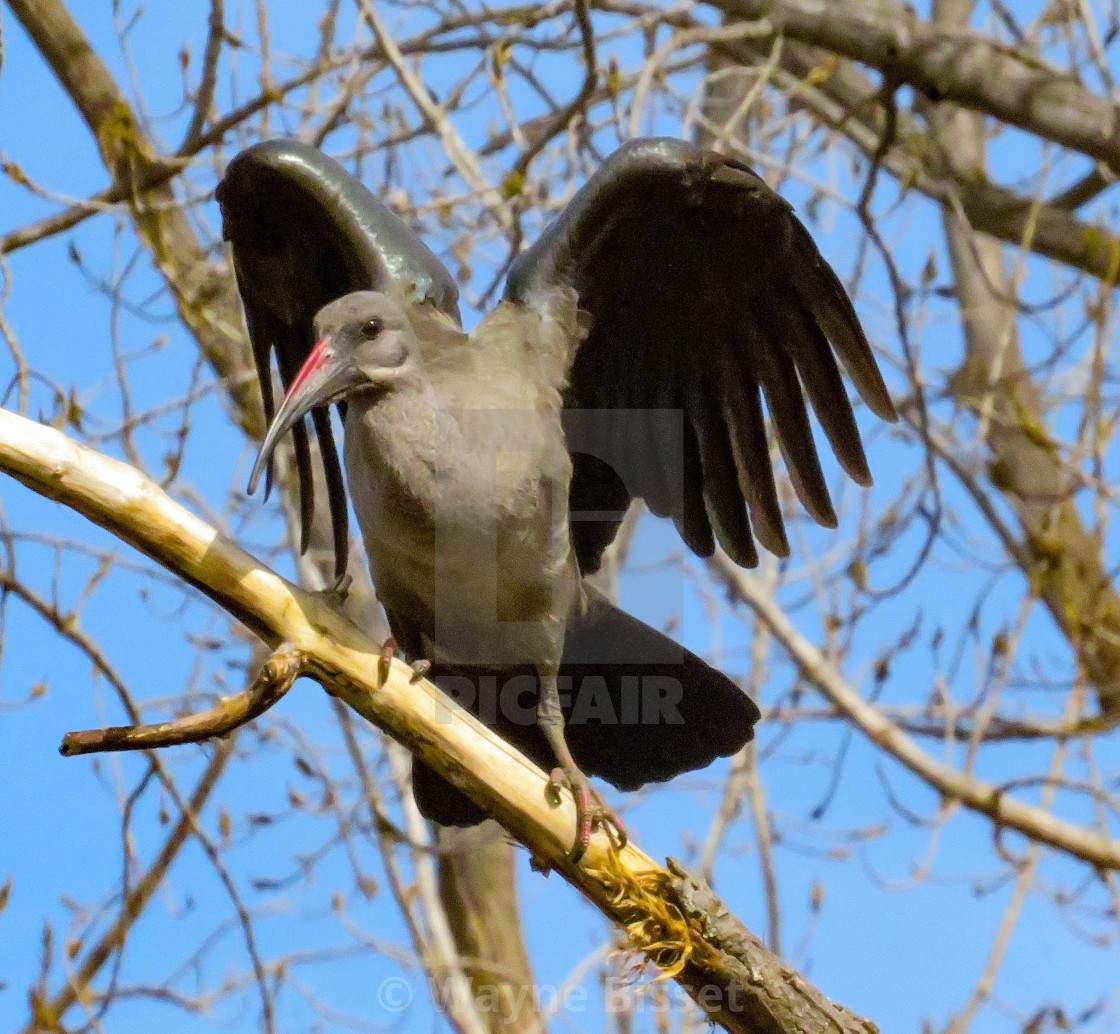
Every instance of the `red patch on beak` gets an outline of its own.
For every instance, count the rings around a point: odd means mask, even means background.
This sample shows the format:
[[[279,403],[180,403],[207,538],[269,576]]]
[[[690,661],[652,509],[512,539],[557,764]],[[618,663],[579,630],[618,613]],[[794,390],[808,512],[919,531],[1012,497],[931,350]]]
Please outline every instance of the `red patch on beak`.
[[[308,356],[288,390],[286,397],[290,399],[297,395],[301,388],[312,374],[324,366],[330,358],[328,347],[330,338],[323,338],[318,341]]]

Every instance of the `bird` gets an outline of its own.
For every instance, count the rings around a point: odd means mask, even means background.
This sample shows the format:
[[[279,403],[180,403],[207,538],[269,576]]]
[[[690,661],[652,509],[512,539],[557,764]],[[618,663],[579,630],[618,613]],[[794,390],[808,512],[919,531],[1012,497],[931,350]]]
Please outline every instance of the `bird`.
[[[732,755],[752,739],[760,709],[734,681],[664,634],[618,608],[591,581],[633,500],[672,522],[692,553],[709,558],[718,547],[743,568],[758,565],[757,543],[780,558],[789,554],[762,402],[794,492],[807,513],[823,527],[838,524],[805,404],[807,399],[842,469],[860,486],[873,482],[840,366],[867,407],[884,422],[896,420],[895,409],[852,301],[790,205],[744,162],[680,139],[631,139],[606,158],[535,241],[511,262],[501,301],[470,331],[462,329],[456,281],[414,231],[333,158],[298,140],[265,140],[233,157],[216,191],[269,425],[250,479],[250,492],[268,476],[277,441],[293,434],[304,550],[314,509],[310,418],[324,472],[340,579],[348,558],[347,488],[394,643],[443,689],[550,773],[549,799],[568,786],[577,806],[571,861],[579,861],[598,825],[626,838],[625,826],[588,776],[630,791]],[[441,825],[472,825],[487,812],[418,759],[411,784],[421,813]],[[331,425],[329,406],[338,408],[345,438],[340,463]],[[273,353],[285,394],[277,407],[272,386]]]

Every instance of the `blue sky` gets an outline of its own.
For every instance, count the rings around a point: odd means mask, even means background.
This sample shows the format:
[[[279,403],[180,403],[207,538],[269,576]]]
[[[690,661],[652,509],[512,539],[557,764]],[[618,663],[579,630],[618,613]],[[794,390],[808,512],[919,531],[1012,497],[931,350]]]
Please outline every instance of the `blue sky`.
[[[786,735],[762,728],[763,777],[786,839],[776,850],[787,956],[832,997],[876,1020],[884,1030],[918,1030],[924,1017],[940,1025],[972,988],[1008,899],[1009,887],[984,888],[996,868],[988,822],[964,811],[953,816],[932,850],[930,831],[902,823],[883,797],[880,772],[909,809],[930,816],[938,804],[933,793],[859,737],[852,742],[839,790],[822,821],[809,818],[825,791],[843,732],[833,724],[805,723]],[[145,767],[138,758],[62,759],[56,749],[65,730],[122,721],[120,707],[83,658],[21,603],[8,601],[0,673],[0,850],[0,882],[13,875],[10,901],[0,920],[0,1022],[9,1028],[27,1021],[26,989],[36,978],[44,919],[60,943],[121,880],[120,801]],[[368,901],[353,891],[353,871],[340,850],[325,850],[310,879],[280,891],[254,889],[253,881],[283,879],[334,835],[329,823],[290,806],[291,791],[313,800],[322,787],[292,766],[292,753],[319,749],[315,763],[341,776],[347,769],[326,697],[307,682],[270,715],[265,742],[251,729],[203,822],[216,837],[221,810],[232,816],[232,845],[223,856],[247,902],[264,913],[258,928],[264,954],[353,945],[356,928],[381,943],[406,943],[406,933],[385,890]],[[149,298],[160,283],[143,256],[123,282],[124,305],[116,311],[94,282],[125,271],[135,243],[113,215],[102,215],[63,235],[11,256],[3,313],[34,367],[64,389],[75,386],[89,428],[120,419],[112,337],[129,362],[136,410],[186,392],[197,357],[166,296]],[[81,623],[140,698],[240,686],[246,648],[234,645],[228,623],[179,588],[122,570],[109,575],[82,610]],[[55,194],[81,198],[105,186],[104,173],[88,133],[6,8],[4,65],[0,73],[0,152]],[[1050,901],[1030,898],[995,990],[1025,1016],[1049,1002],[1085,1009],[1113,988],[1091,1031],[1120,1030],[1115,923],[1081,916],[1089,932],[1110,934],[1107,945],[1093,946]],[[845,673],[866,692],[872,661],[921,614],[923,638],[942,623],[966,657],[960,682],[978,681],[983,648],[1013,613],[1022,588],[1013,575],[997,580],[971,634],[960,614],[984,576],[941,545],[923,575],[861,632]],[[125,983],[163,979],[231,909],[203,852],[190,845],[137,929],[121,969]],[[383,953],[339,957],[295,967],[297,981],[341,1015],[362,1016],[380,1029],[441,1029],[415,967]],[[664,556],[675,544],[665,525],[645,522],[623,588],[623,604],[654,623],[679,615],[686,643],[716,651],[732,674],[744,673],[751,625],[728,615],[712,641],[702,601]],[[606,923],[563,882],[533,874],[521,853],[518,890],[539,982],[556,987],[605,936]],[[208,5],[186,0],[147,11],[134,33],[133,67],[166,144],[182,131],[177,53],[186,39],[199,60]],[[716,766],[625,802],[637,839],[652,855],[696,856],[725,771]],[[179,481],[240,528],[241,511],[226,508],[231,486],[243,487],[252,453],[209,392],[191,408],[192,435]],[[117,550],[110,536],[8,480],[0,481],[2,518],[19,532],[72,538],[97,550]],[[765,930],[765,909],[750,823],[739,819],[716,872],[716,887],[751,928]],[[866,504],[878,513],[920,462],[919,453],[863,413],[877,484]],[[914,276],[932,247],[946,276],[933,207],[915,204],[886,224],[905,271]],[[936,303],[920,340],[924,370],[933,378],[952,368],[961,351],[950,302]],[[197,1017],[139,998],[114,1007],[114,1029],[196,1030]],[[928,651],[902,654],[883,693],[886,702],[922,701],[935,671]],[[898,354],[882,271],[871,263],[858,305],[872,338]],[[316,17],[311,4],[270,4],[274,48],[304,53]],[[121,82],[130,74],[115,41],[109,3],[85,3],[73,10]],[[0,233],[57,210],[57,206],[0,177]],[[858,226],[850,213],[835,210],[814,231],[829,259],[848,269]],[[138,802],[132,846],[144,863],[161,840],[161,807],[175,809],[152,788]],[[1008,746],[987,750],[979,774],[992,779],[1045,766],[1046,749]],[[198,973],[210,986],[246,966],[241,934],[230,926]],[[56,574],[53,548],[23,540],[17,552],[19,570],[48,597]],[[75,602],[98,559],[67,551],[58,566],[57,591],[64,609]],[[175,412],[136,438],[140,453],[157,475],[180,418]],[[256,1029],[256,1005],[250,992],[219,1004],[213,1018],[228,1030]],[[1037,653],[1061,671],[1065,657],[1044,613],[1034,612],[1027,623]],[[1004,133],[994,155],[1007,175],[1039,157],[1021,134]],[[255,500],[244,539],[251,548],[268,549],[279,529],[273,511]],[[206,750],[190,747],[166,752],[165,761],[186,789],[205,765]],[[398,975],[416,987],[414,1002],[400,1014],[377,1005],[377,987]],[[921,543],[911,533],[870,574],[880,586],[900,574]],[[280,1000],[283,1030],[314,1029],[317,1021],[304,1001],[290,993]],[[1055,885],[1075,886],[1090,874],[1083,867],[1051,858],[1041,871]],[[556,1018],[556,1030],[601,1029],[602,1017],[597,1005]],[[772,702],[792,684],[791,670],[775,656],[762,699]],[[966,499],[948,483],[945,498],[967,530],[977,526]],[[1017,1029],[999,1011],[988,1010],[973,1027],[980,1032]],[[40,382],[32,390],[30,415],[52,412],[52,390]],[[232,4],[231,27],[252,37],[252,7]],[[484,138],[483,114],[458,124],[469,141]],[[365,843],[361,863],[383,884],[374,850]],[[826,534],[800,526],[814,550],[828,548]],[[1045,272],[1037,263],[1027,289],[1044,293]],[[1057,693],[1030,701],[1041,710],[1061,707]],[[820,634],[810,608],[800,614],[806,635]],[[912,880],[914,865],[929,856],[931,875]],[[786,195],[804,205],[806,188],[791,181]],[[1085,818],[1082,801],[1061,802],[1069,816]],[[825,889],[819,915],[810,904],[817,884]],[[147,563],[122,546],[120,556],[137,567]],[[344,915],[331,906],[336,892],[346,899]],[[978,532],[977,552],[992,544]],[[200,211],[215,226],[213,205]],[[175,986],[190,991],[190,972]]]

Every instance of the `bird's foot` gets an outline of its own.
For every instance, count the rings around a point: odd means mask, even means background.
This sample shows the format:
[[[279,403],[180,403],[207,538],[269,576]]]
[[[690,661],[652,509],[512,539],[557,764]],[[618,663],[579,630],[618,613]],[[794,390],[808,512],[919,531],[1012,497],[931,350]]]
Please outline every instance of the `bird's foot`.
[[[379,684],[383,684],[388,677],[391,663],[398,650],[397,642],[391,637],[383,643],[379,656],[378,667]],[[410,684],[414,684],[427,676],[431,669],[432,661],[424,659],[419,659],[411,662],[406,662],[411,669]]]
[[[576,765],[554,767],[545,790],[550,802],[554,806],[558,805],[560,788],[565,785],[571,792],[575,802],[577,819],[576,838],[569,856],[572,863],[578,863],[588,848],[593,830],[601,828],[612,831],[619,847],[625,846],[628,837],[625,825],[615,811],[591,784],[587,776]]]

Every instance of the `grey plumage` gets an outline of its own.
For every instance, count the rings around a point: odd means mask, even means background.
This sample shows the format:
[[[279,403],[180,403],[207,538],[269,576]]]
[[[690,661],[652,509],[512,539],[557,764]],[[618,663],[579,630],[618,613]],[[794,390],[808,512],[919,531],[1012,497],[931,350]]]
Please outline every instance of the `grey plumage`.
[[[459,328],[453,283],[429,250],[341,168],[303,144],[271,142],[237,156],[218,192],[270,418],[269,353],[275,347],[287,397],[269,432],[254,480],[283,432],[293,428],[306,517],[310,462],[302,416],[315,416],[341,558],[345,552],[345,508],[325,404],[345,401],[345,469],[379,595],[405,652],[433,661],[437,678],[532,672],[541,680],[536,728],[501,730],[543,764],[551,753],[576,796],[581,815],[577,854],[602,806],[593,800],[581,767],[628,787],[706,764],[749,740],[758,709],[723,676],[591,593],[582,578],[596,569],[631,499],[643,498],[654,513],[671,518],[692,550],[708,556],[717,542],[741,565],[757,563],[754,539],[781,556],[789,552],[769,457],[763,398],[796,493],[814,520],[831,527],[836,521],[807,416],[806,393],[843,468],[862,485],[871,479],[835,355],[875,414],[893,420],[894,410],[849,299],[790,207],[745,166],[678,140],[634,140],[611,157],[511,270],[504,301],[468,335]],[[557,678],[603,672],[612,706],[621,702],[627,678],[655,671],[681,680],[682,729],[575,728],[561,704]],[[416,792],[427,814],[444,822],[478,820],[472,804],[420,769]],[[634,756],[622,765],[611,756],[611,737]]]

